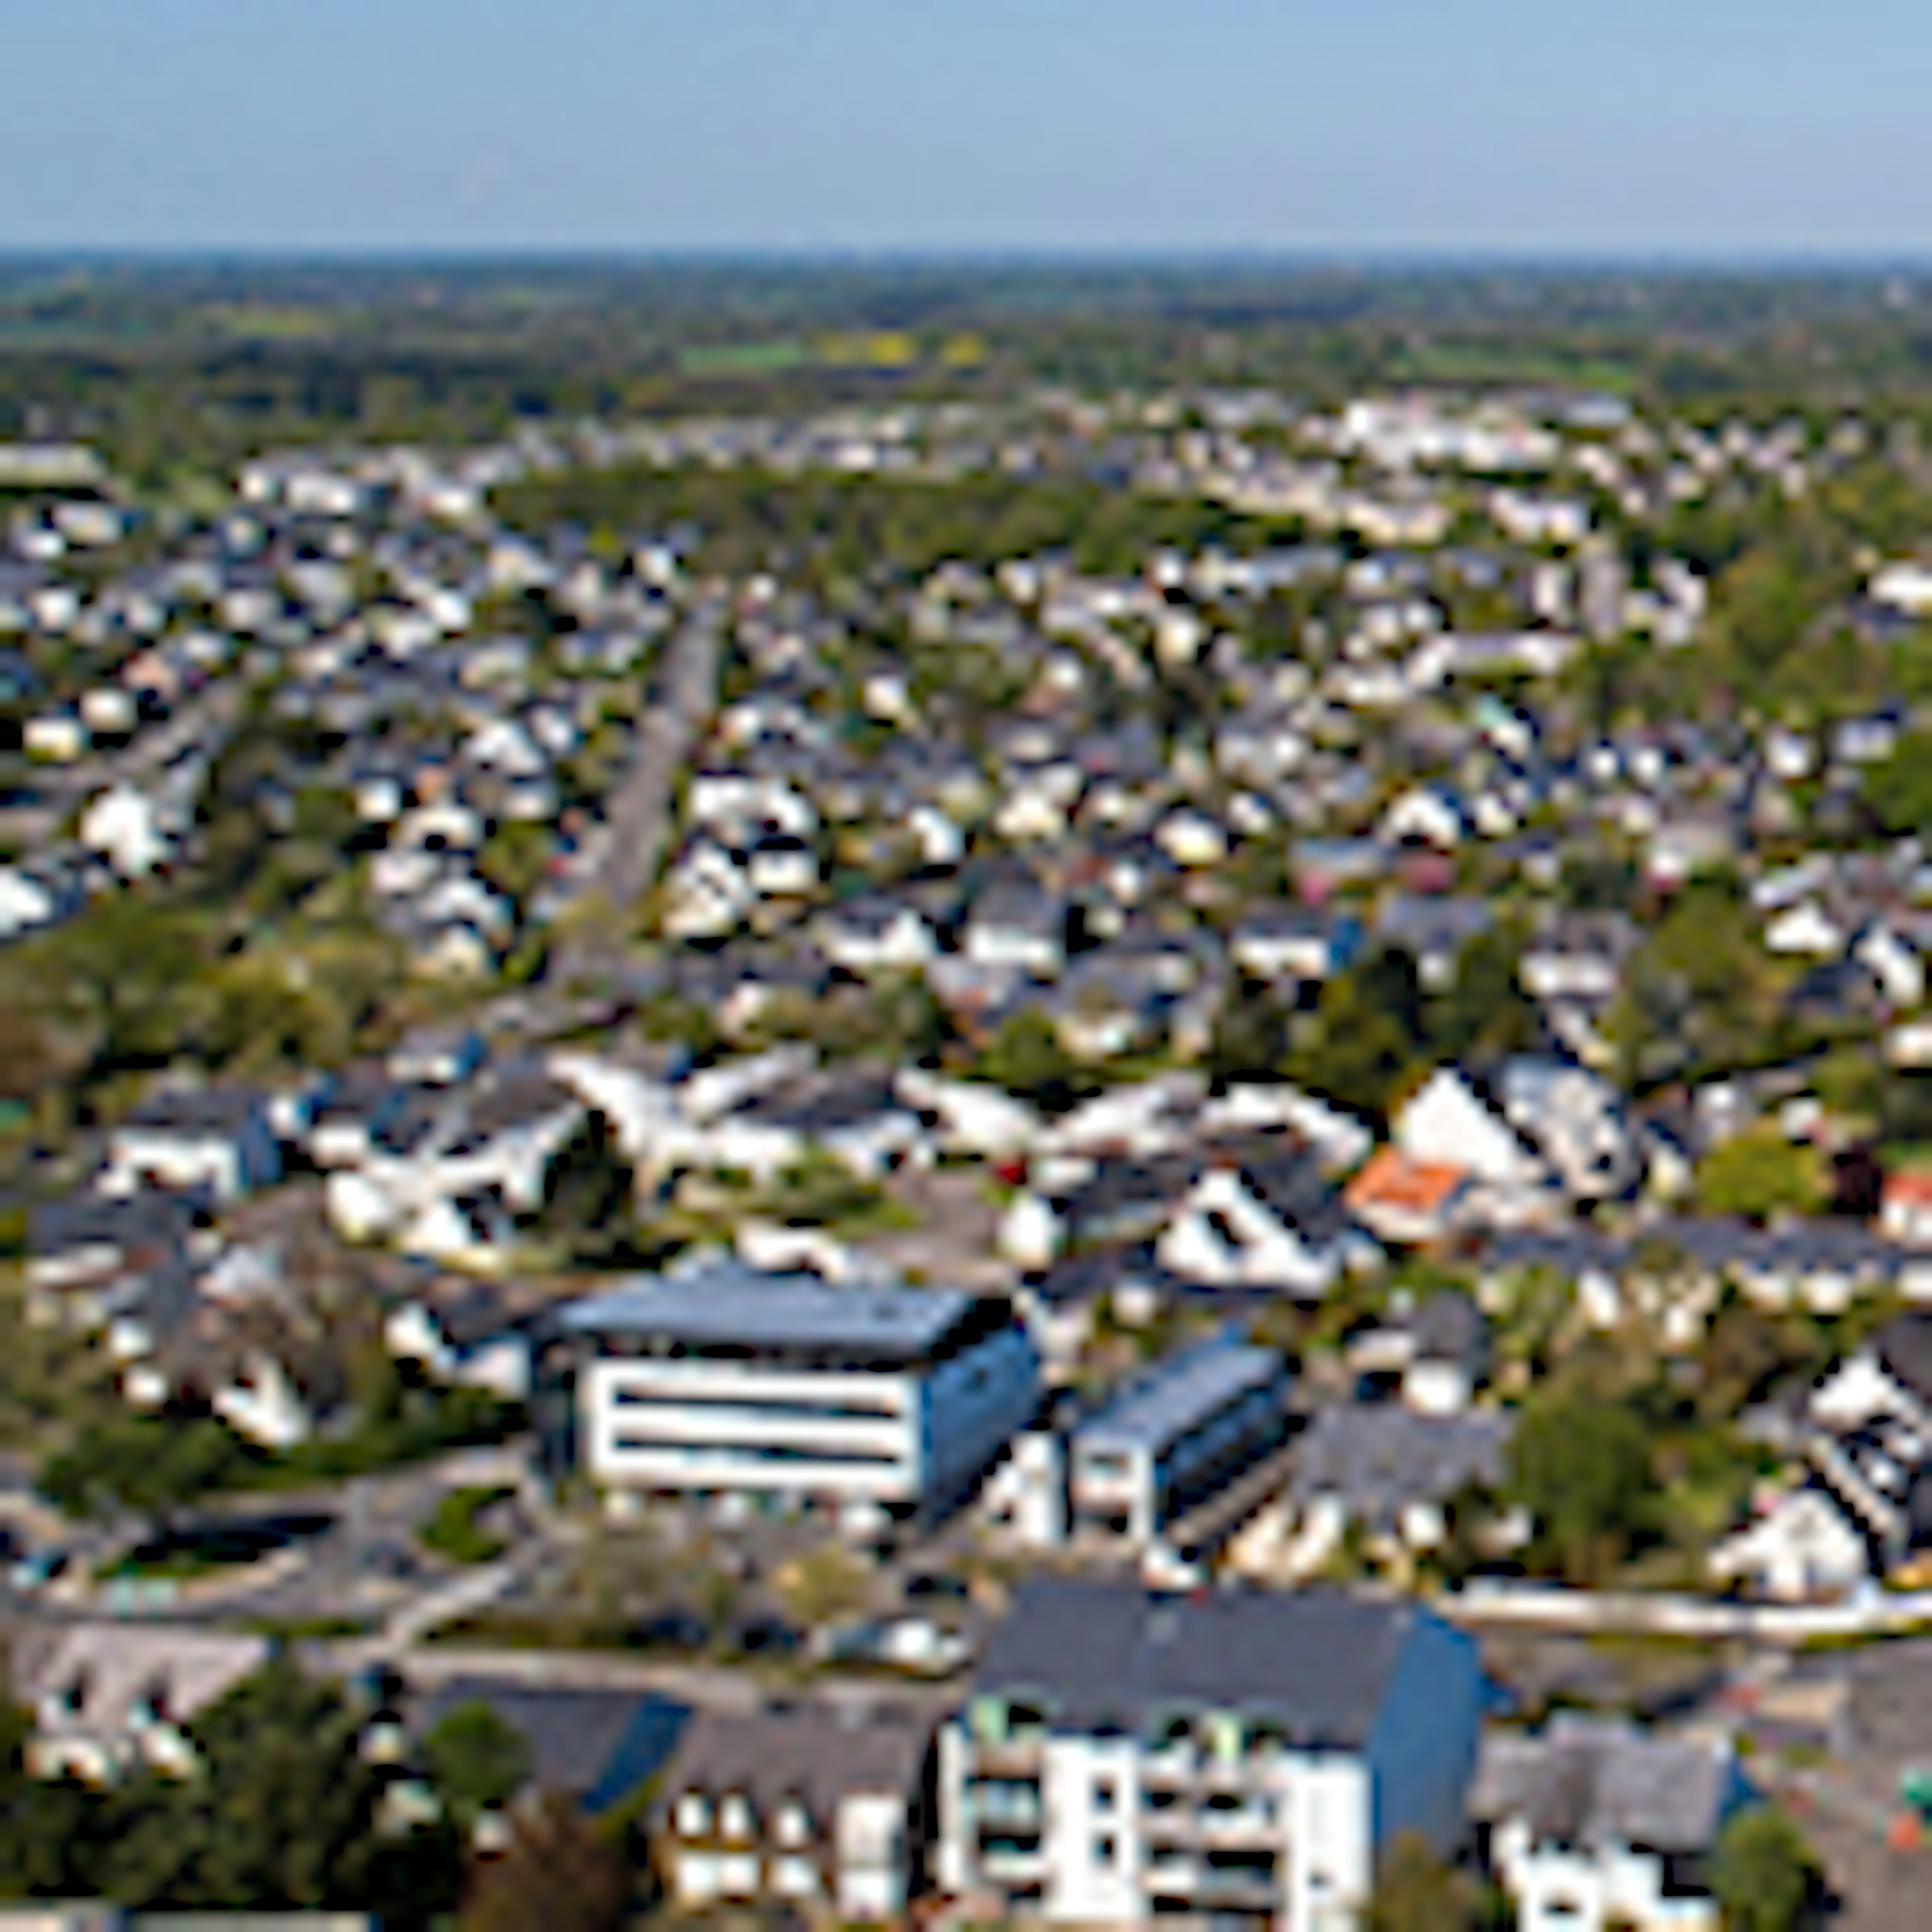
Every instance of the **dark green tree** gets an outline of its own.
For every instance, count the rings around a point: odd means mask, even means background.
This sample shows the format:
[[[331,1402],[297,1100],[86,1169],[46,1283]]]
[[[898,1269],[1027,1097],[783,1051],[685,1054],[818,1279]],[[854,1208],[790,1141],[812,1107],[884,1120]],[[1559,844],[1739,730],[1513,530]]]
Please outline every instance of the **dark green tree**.
[[[461,1822],[468,1822],[484,1811],[500,1809],[528,1782],[532,1766],[530,1748],[524,1736],[490,1706],[479,1700],[455,1705],[425,1733],[422,1742],[424,1764],[440,1794]]]
[[[1508,1452],[1505,1492],[1529,1511],[1535,1528],[1532,1552],[1543,1566],[1576,1583],[1600,1583],[1628,1554],[1651,1522],[1651,1436],[1634,1406],[1562,1382],[1546,1384],[1522,1410]]]
[[[1815,1853],[1786,1814],[1773,1805],[1758,1804],[1738,1813],[1726,1824],[1718,1843],[1712,1870],[1712,1888],[1721,1906],[1727,1932],[1792,1932],[1817,1897],[1822,1874]]]

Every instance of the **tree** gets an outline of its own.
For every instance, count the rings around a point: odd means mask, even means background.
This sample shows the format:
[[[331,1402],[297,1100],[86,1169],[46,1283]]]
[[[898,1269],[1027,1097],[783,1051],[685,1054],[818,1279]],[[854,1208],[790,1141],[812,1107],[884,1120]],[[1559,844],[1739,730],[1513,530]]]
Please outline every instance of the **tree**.
[[[1817,1155],[1810,1147],[1792,1142],[1772,1126],[1749,1128],[1714,1148],[1699,1167],[1696,1181],[1705,1205],[1714,1212],[1735,1214],[1760,1223],[1781,1210],[1810,1214],[1822,1206],[1826,1190]]]
[[[69,1446],[52,1457],[43,1467],[38,1487],[56,1505],[72,1514],[99,1517],[128,1512],[163,1523],[190,1504],[236,1482],[244,1470],[248,1452],[227,1426],[212,1419],[141,1414],[122,1410],[87,1425]]]
[[[439,1791],[461,1822],[470,1822],[482,1812],[502,1809],[529,1780],[532,1766],[525,1738],[488,1703],[476,1700],[454,1706],[426,1732],[422,1740],[423,1759]]]
[[[417,1909],[453,1894],[458,1864],[454,1834],[424,1828],[398,1837],[384,1829],[382,1774],[362,1752],[362,1716],[339,1690],[306,1677],[279,1654],[190,1726],[204,1766],[205,1788],[185,1786],[184,1831],[192,1837],[196,1852],[185,1903],[262,1908],[381,1909],[386,1920],[410,1922]]]
[[[1404,1832],[1395,1840],[1382,1866],[1363,1920],[1364,1932],[1474,1932],[1484,1923],[1478,1888],[1466,1875],[1459,1874],[1439,1858],[1419,1833]]]
[[[628,1863],[617,1848],[597,1834],[567,1797],[544,1791],[513,1812],[511,1840],[502,1852],[481,1868],[460,1917],[460,1932],[617,1932],[629,1920],[633,1886]]]
[[[1791,1932],[1817,1894],[1822,1874],[1816,1854],[1784,1811],[1770,1804],[1756,1804],[1738,1812],[1726,1823],[1718,1840],[1712,1870],[1713,1890],[1720,1904],[1728,1932]]]
[[[1524,1407],[1508,1447],[1506,1486],[1509,1496],[1528,1510],[1534,1524],[1534,1552],[1567,1579],[1582,1583],[1596,1583],[1628,1556],[1635,1540],[1649,1528],[1650,1435],[1641,1416],[1630,1404],[1558,1382],[1547,1384]]]
[[[788,1567],[779,1580],[787,1608],[796,1621],[809,1628],[824,1625],[856,1612],[866,1602],[868,1582],[866,1565],[853,1552],[835,1541],[806,1553]]]
[[[997,1031],[980,1057],[979,1071],[986,1078],[1050,1112],[1066,1111],[1079,1098],[1081,1071],[1078,1063],[1063,1048],[1050,1018],[1038,1007],[1029,1005],[1013,1013]]]

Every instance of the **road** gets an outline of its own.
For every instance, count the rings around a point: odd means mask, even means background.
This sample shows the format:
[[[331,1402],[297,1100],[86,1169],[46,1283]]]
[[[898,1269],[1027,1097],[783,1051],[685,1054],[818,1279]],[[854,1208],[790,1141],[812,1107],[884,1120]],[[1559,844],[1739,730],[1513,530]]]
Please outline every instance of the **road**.
[[[620,913],[631,908],[656,878],[668,836],[674,784],[716,706],[723,650],[723,614],[709,606],[695,610],[675,632],[661,660],[658,688],[652,704],[637,728],[631,763],[610,795],[590,861],[572,882],[556,911],[599,898]],[[561,947],[554,976],[561,981],[596,977],[613,965],[608,935],[587,934],[572,938]]]

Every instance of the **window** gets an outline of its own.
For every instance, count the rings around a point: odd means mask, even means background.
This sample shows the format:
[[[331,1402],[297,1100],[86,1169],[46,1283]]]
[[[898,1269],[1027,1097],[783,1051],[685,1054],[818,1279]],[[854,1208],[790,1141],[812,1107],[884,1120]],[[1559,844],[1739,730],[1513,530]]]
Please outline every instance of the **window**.
[[[1094,1847],[1094,1863],[1103,1865],[1112,1864],[1117,1857],[1117,1840],[1112,1835],[1103,1835],[1095,1839]]]
[[[1093,1804],[1095,1810],[1104,1813],[1112,1811],[1117,1802],[1116,1788],[1111,1780],[1096,1780],[1093,1788]]]

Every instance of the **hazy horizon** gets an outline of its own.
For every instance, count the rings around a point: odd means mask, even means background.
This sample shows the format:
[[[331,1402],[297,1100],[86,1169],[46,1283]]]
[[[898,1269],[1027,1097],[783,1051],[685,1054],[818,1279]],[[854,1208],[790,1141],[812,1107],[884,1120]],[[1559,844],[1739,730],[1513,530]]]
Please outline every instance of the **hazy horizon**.
[[[896,8],[883,0],[719,0],[704,8],[632,0],[340,0],[327,9],[262,8],[242,0],[66,0],[9,23],[10,110],[0,127],[0,175],[17,187],[0,213],[0,251],[218,254],[1310,256],[1325,261],[1868,262],[1888,266],[1932,256],[1932,208],[1918,187],[1928,151],[1917,85],[1932,22],[1899,0],[1854,0],[1829,14],[1796,0],[1629,0],[1614,12],[1572,0],[1466,0],[1451,10],[1418,0],[1372,0],[1343,15],[1293,0],[1201,0],[1186,10],[1147,0],[986,0],[973,8]]]

